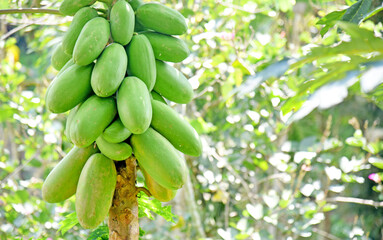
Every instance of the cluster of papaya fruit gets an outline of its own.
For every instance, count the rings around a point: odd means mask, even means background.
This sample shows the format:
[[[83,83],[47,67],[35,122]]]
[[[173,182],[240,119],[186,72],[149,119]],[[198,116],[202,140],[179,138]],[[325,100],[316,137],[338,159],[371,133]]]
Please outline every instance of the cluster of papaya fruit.
[[[65,133],[67,137],[75,146],[50,173],[44,182],[42,191],[44,200],[53,203],[60,202],[76,194],[76,211],[80,224],[85,228],[96,228],[105,218],[111,206],[116,185],[117,173],[114,161],[126,160],[133,154],[138,161],[139,167],[144,176],[146,185],[152,196],[161,201],[170,201],[184,184],[188,169],[184,159],[178,151],[191,156],[201,155],[202,148],[199,136],[190,124],[167,104],[166,100],[182,104],[190,102],[193,97],[193,89],[183,74],[167,62],[182,62],[190,53],[184,41],[171,35],[183,35],[187,30],[185,18],[177,11],[159,3],[144,3],[139,0],[123,0],[113,1],[102,14],[91,6],[96,0],[64,0],[59,10],[66,15],[74,15],[73,20],[61,43],[57,47],[52,56],[52,64],[59,72],[46,91],[46,105],[52,113],[62,113],[70,111],[67,119]]]

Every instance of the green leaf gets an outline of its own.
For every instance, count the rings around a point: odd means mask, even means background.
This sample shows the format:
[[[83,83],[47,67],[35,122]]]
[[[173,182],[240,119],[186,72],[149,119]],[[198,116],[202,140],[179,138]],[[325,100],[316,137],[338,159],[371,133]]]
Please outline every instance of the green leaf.
[[[108,226],[104,225],[102,225],[100,226],[92,232],[90,234],[87,240],[108,240],[109,238],[109,230]]]
[[[319,59],[333,57],[339,55],[353,55],[370,54],[376,52],[383,53],[383,39],[374,36],[374,32],[361,28],[355,24],[343,22],[338,22],[338,24],[345,32],[351,36],[351,41],[347,42],[343,42],[335,46],[313,48],[310,53],[296,62],[291,65],[290,69],[293,69],[302,65],[303,64],[312,62]]]
[[[162,206],[161,202],[153,198],[151,200],[145,193],[141,192],[141,196],[138,197],[139,213],[139,217],[147,216],[149,219],[153,219],[151,212],[153,212],[163,217],[166,221],[175,223],[174,219],[176,216],[171,211],[171,206]]]
[[[372,157],[370,157],[368,161],[369,161],[369,163],[378,168],[383,169],[383,159]]]
[[[324,213],[325,212],[328,212],[333,210],[337,208],[337,205],[333,204],[328,204],[324,205],[322,209]]]
[[[63,235],[69,230],[75,226],[75,225],[79,223],[77,217],[76,212],[74,212],[67,215],[66,214],[65,219],[60,222],[61,225],[58,231],[61,231],[62,236]]]
[[[339,11],[335,11],[328,14],[319,20],[316,24],[319,25],[326,25],[321,29],[320,33],[322,37],[328,32],[328,30],[334,26],[336,22],[337,21],[341,20],[346,11],[346,8],[345,10]]]
[[[369,13],[372,1],[373,0],[359,0],[358,2],[349,7],[344,15],[343,14],[342,20],[348,22],[359,24],[365,16]]]
[[[290,65],[294,63],[296,59],[285,59],[280,61],[273,63],[265,68],[265,69],[259,72],[255,75],[250,77],[240,86],[234,89],[227,95],[229,96],[224,99],[229,99],[232,95],[237,94],[241,97],[242,96],[253,91],[262,83],[267,80],[271,78],[278,78],[282,76],[289,69]]]
[[[383,6],[379,6],[381,7],[378,7],[367,14],[366,15],[362,21],[365,21],[370,18],[374,16],[380,12],[383,11]]]

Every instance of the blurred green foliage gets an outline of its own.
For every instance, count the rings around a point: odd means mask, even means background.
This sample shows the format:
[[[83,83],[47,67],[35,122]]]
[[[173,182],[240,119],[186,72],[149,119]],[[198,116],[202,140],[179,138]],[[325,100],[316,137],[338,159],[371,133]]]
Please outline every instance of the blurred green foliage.
[[[325,0],[251,0],[221,1],[170,0],[162,2],[176,8],[187,17],[190,31],[183,37],[193,53],[182,64],[175,64],[189,79],[195,90],[196,100],[185,106],[175,106],[178,111],[186,115],[202,137],[204,152],[200,158],[186,158],[190,169],[190,187],[186,186],[170,204],[176,217],[171,212],[169,205],[163,206],[142,194],[140,200],[141,239],[382,239],[383,223],[383,160],[381,155],[383,148],[382,104],[383,92],[383,44],[382,1],[364,0],[331,1]],[[48,204],[41,200],[40,190],[44,178],[71,147],[63,133],[66,115],[50,114],[44,106],[44,93],[57,72],[50,67],[49,56],[69,25],[70,18],[57,16],[14,14],[0,17],[0,239],[106,239],[107,227],[103,225],[91,232],[81,229],[74,218],[74,198],[59,204]],[[58,8],[60,1],[0,1],[0,9],[13,8],[17,6]],[[137,180],[142,185],[142,175]],[[157,217],[151,211],[164,217]]]

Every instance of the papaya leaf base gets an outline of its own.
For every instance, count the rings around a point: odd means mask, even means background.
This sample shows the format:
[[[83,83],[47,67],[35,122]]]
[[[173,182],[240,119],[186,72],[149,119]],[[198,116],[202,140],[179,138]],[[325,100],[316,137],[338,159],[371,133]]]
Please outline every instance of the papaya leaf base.
[[[135,240],[139,239],[138,207],[137,196],[137,189],[135,185],[136,177],[136,159],[133,157],[129,157],[126,161],[116,162],[117,174],[117,182],[112,205],[109,212],[109,240]]]

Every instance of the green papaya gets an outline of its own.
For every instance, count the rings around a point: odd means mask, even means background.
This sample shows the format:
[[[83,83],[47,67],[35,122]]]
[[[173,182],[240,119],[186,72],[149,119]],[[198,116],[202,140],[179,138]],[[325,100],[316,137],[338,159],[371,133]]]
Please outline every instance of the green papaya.
[[[86,100],[79,108],[77,112],[74,117],[70,127],[70,133],[71,139],[76,146],[80,147],[84,147],[88,146],[94,142],[100,134],[102,134],[104,130],[113,120],[117,112],[115,100],[111,97],[107,98],[101,98],[95,95],[93,95]]]
[[[71,109],[84,100],[90,95],[92,91],[90,82],[91,74],[93,68],[93,64],[85,66],[81,66],[74,64],[69,67],[62,73],[55,78],[52,82],[50,87],[46,94],[46,104],[49,110],[54,113],[62,113],[67,111]]]
[[[154,91],[151,91],[151,99],[153,99],[161,102],[167,104],[164,98],[158,93]]]
[[[72,141],[70,135],[70,130],[71,124],[73,121],[74,117],[78,110],[81,104],[81,103],[74,108],[70,110],[68,117],[66,121],[65,134],[67,138],[71,143]]]
[[[82,8],[88,6],[92,5],[97,0],[64,0],[61,4],[59,8],[59,11],[65,15],[73,16],[78,11]]]
[[[135,23],[135,17],[134,12],[131,6],[124,0],[118,0],[113,6],[110,13],[110,20],[111,34],[114,41],[123,45],[127,45],[130,41],[133,35]]]
[[[51,57],[51,63],[54,68],[59,71],[60,70],[61,70],[66,63],[71,59],[71,56],[67,54],[64,52],[62,44],[60,43],[55,49]]]
[[[190,52],[185,42],[180,39],[167,35],[159,33],[153,32],[144,32],[140,33],[146,36],[150,42],[156,59],[164,61],[173,62],[177,63],[182,61],[189,56]]]
[[[189,102],[193,99],[194,93],[191,85],[183,74],[175,68],[164,62],[156,60],[156,64],[157,76],[155,85],[154,90],[159,93],[164,97],[169,100],[177,103],[184,104]]]
[[[148,29],[143,26],[137,19],[136,17],[135,20],[135,25],[134,32],[138,32],[136,33],[140,32],[148,30]]]
[[[63,38],[62,44],[64,52],[69,55],[72,55],[75,44],[80,34],[82,29],[87,22],[92,19],[96,17],[98,17],[97,11],[94,9],[90,7],[86,7],[82,8],[75,14],[67,32],[65,34]]]
[[[152,116],[152,109],[150,100],[150,96],[145,84],[141,80],[136,77],[126,77],[123,81],[118,91],[117,98],[117,105],[119,116],[121,120],[124,125],[131,133],[136,134],[140,134],[146,131],[150,124]]]
[[[148,39],[143,35],[134,35],[126,50],[128,58],[133,60],[128,62],[128,75],[132,75],[137,77],[145,83],[149,91],[152,90],[155,83],[156,77],[156,66],[155,59],[152,48]]]
[[[178,150],[188,155],[195,156],[201,155],[202,151],[202,146],[201,141],[198,134],[192,126],[186,121],[174,110],[168,105],[158,101],[152,99],[152,112],[153,114],[152,119],[151,126],[163,136]]]
[[[124,142],[118,143],[110,143],[103,138],[101,134],[96,140],[97,145],[100,150],[100,152],[110,159],[118,161],[125,160],[129,157],[130,157],[132,153],[132,149],[130,145]]]
[[[139,22],[145,27],[167,35],[181,35],[187,32],[187,25],[184,16],[177,11],[159,3],[146,3],[140,6],[139,6],[136,12],[136,16]]]
[[[131,134],[131,133],[123,124],[120,119],[121,118],[118,118],[107,127],[104,131],[102,135],[105,140],[111,143],[119,143],[125,141]]]
[[[74,62],[72,58],[60,69],[61,70],[57,73],[56,78],[60,75],[67,69],[71,66],[74,65]]]
[[[158,184],[168,189],[175,190],[181,188],[185,182],[186,178],[186,174],[188,174],[185,160],[179,155],[177,151],[167,139],[150,127],[149,129],[142,134],[134,135],[131,138],[131,145],[133,149],[133,152],[139,163],[140,167],[144,169]]]
[[[138,7],[144,4],[145,3],[141,0],[129,0],[129,3],[134,11],[136,11]]]
[[[103,97],[108,97],[114,94],[117,90],[121,83],[124,78],[126,72],[128,59],[123,46],[117,43],[113,43],[107,46],[98,59],[93,70],[91,78],[91,84],[92,88],[96,95]]]
[[[84,26],[75,44],[73,52],[73,59],[76,64],[81,66],[90,64],[99,56],[107,44],[110,36],[110,31],[109,22],[105,19],[101,17],[96,17],[87,22]]]
[[[102,154],[96,153],[91,156],[86,163],[81,173],[77,188],[75,206],[77,217],[81,226],[87,229],[95,228],[100,224],[101,224],[107,215],[111,206],[116,185],[117,177],[116,168],[113,161]]]
[[[45,201],[51,203],[55,203],[63,201],[68,198],[75,194],[77,186],[80,176],[82,170],[86,162],[90,156],[98,151],[98,149],[91,146],[84,148],[79,148],[74,146],[71,150],[54,168],[49,174],[45,180],[42,187],[42,196]]]
[[[177,192],[177,190],[172,190],[165,188],[159,184],[148,174],[147,174],[145,170],[141,168],[142,169],[140,169],[143,174],[145,179],[145,183],[149,191],[153,197],[162,202],[167,202],[172,200],[175,196]]]

